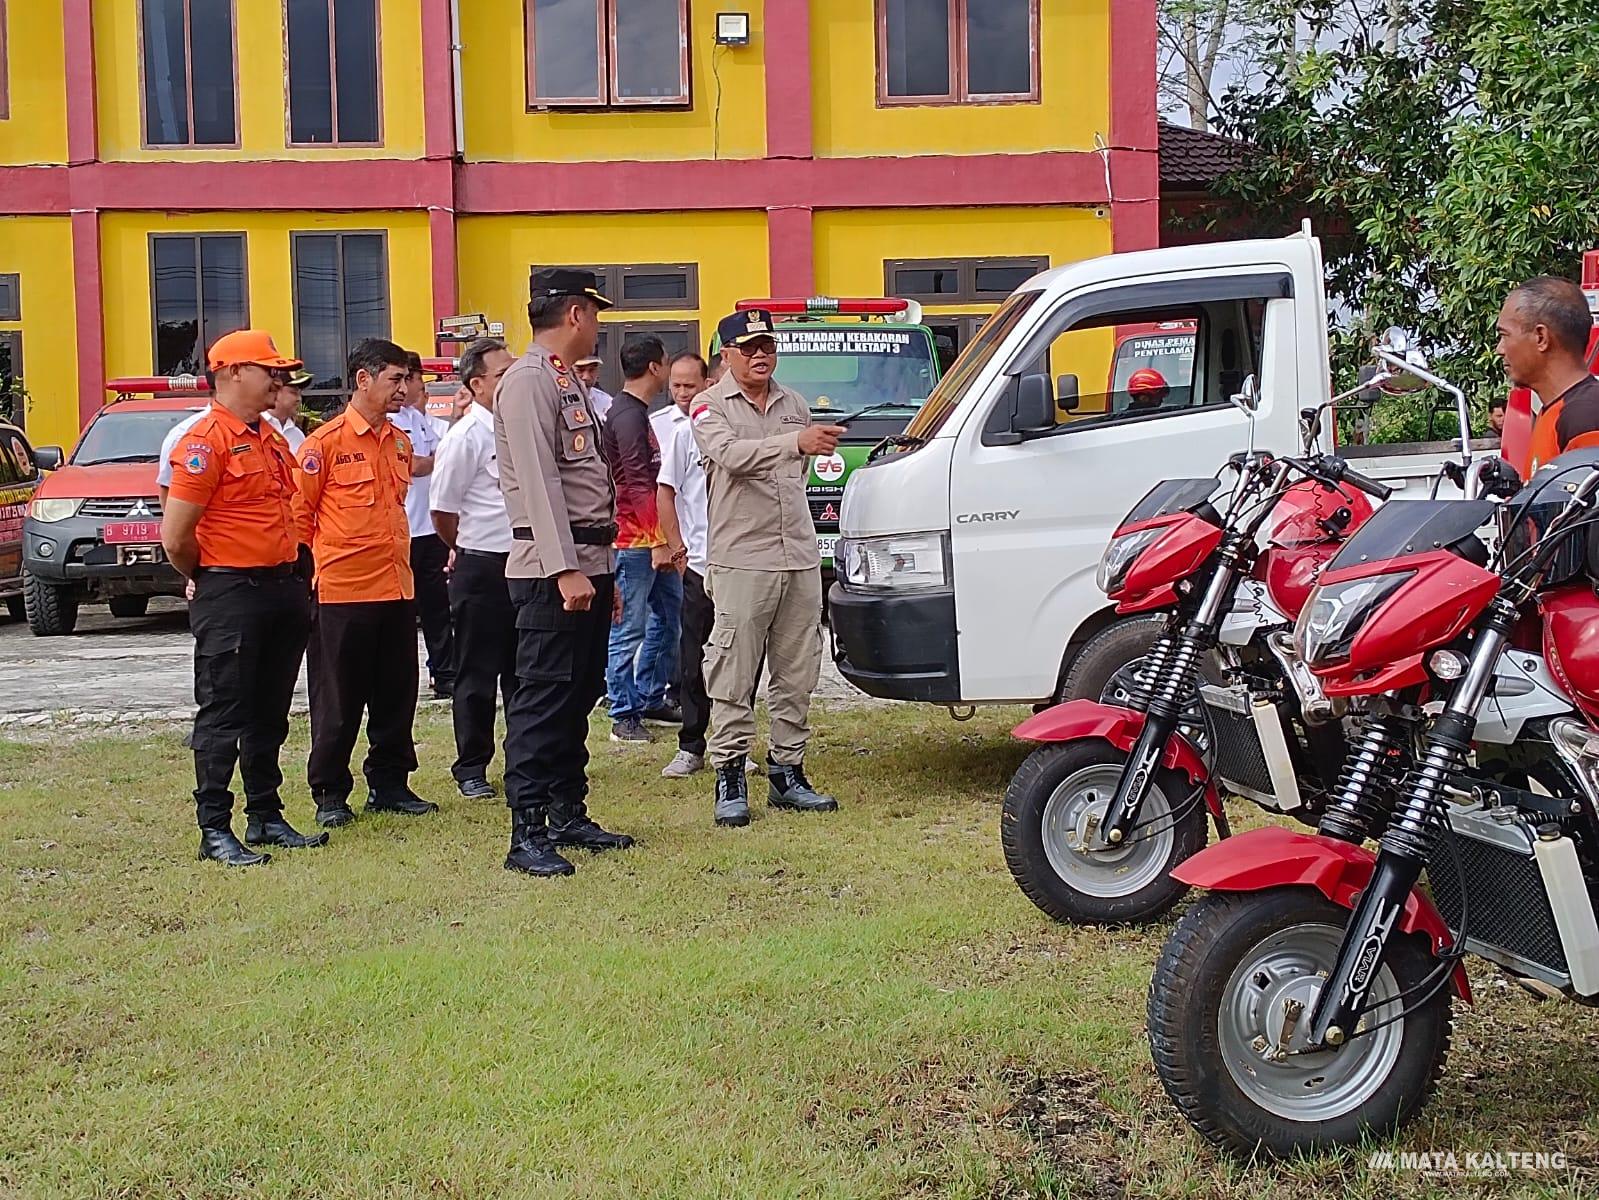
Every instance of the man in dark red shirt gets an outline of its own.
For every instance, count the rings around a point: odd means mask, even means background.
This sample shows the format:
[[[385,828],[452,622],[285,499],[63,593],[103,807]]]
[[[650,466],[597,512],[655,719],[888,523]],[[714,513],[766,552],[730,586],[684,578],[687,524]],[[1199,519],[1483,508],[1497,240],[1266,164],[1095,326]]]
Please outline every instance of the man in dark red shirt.
[[[1532,457],[1534,470],[1568,448],[1585,435],[1599,434],[1599,382],[1591,375],[1586,355],[1594,322],[1581,289],[1568,280],[1540,275],[1515,288],[1506,299],[1497,322],[1498,340],[1496,348],[1513,386],[1531,388],[1544,404],[1533,433]]]
[[[656,487],[662,452],[649,419],[649,407],[667,381],[667,357],[661,339],[649,335],[629,339],[622,347],[620,357],[625,381],[623,390],[614,399],[603,427],[602,442],[615,484],[617,510],[616,585],[621,598],[621,616],[610,632],[607,675],[613,741],[645,744],[652,740],[642,721],[667,719],[663,690],[674,674],[682,588],[658,517]],[[646,639],[652,612],[656,615],[657,637]]]

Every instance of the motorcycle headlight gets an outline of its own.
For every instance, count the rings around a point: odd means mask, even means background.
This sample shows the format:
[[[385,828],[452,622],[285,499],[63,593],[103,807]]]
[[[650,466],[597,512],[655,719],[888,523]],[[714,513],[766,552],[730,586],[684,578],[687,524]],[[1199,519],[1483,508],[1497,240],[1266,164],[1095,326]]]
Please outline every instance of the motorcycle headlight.
[[[1294,644],[1301,659],[1312,667],[1333,665],[1349,658],[1353,641],[1370,617],[1390,595],[1415,575],[1413,571],[1371,577],[1318,587],[1312,594],[1296,622]]]
[[[34,499],[29,505],[29,515],[39,521],[49,523],[69,519],[77,514],[83,502],[82,499]]]
[[[1113,537],[1102,556],[1097,575],[1098,586],[1107,595],[1113,595],[1121,590],[1131,569],[1139,554],[1167,530],[1167,526],[1154,526]]]
[[[863,590],[903,592],[936,590],[949,587],[948,538],[947,533],[917,533],[858,539],[845,538],[840,540],[835,556],[835,565],[840,567],[842,579],[846,586]]]

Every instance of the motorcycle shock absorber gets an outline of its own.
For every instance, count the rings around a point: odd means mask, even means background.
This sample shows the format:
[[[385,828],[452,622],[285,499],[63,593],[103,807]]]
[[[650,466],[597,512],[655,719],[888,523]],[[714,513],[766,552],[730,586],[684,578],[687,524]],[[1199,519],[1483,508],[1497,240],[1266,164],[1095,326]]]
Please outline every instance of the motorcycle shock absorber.
[[[1347,756],[1332,797],[1320,820],[1318,830],[1320,834],[1359,845],[1387,818],[1401,780],[1399,769],[1408,734],[1404,721],[1394,714],[1373,714],[1362,723]]]
[[[1175,633],[1165,633],[1154,642],[1133,674],[1128,689],[1128,707],[1135,711],[1147,713],[1153,700],[1155,686],[1169,671],[1179,638]]]

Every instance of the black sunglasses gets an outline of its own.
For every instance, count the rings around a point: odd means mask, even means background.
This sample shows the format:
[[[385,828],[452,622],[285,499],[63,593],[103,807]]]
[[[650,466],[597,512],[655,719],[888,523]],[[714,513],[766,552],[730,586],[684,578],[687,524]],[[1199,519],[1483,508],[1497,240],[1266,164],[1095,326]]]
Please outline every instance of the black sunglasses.
[[[776,352],[777,346],[775,339],[767,335],[748,339],[740,343],[733,345],[733,349],[744,355],[751,355],[761,353],[771,354]]]

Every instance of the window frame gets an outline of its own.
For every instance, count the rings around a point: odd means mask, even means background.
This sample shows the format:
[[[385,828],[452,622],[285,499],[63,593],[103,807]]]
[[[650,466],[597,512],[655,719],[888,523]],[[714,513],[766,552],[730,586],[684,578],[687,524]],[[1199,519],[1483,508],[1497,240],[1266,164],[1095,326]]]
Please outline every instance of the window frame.
[[[689,0],[677,0],[679,11],[679,62],[682,91],[673,97],[619,98],[617,80],[617,41],[616,0],[594,0],[596,17],[595,28],[601,94],[597,97],[541,97],[536,94],[536,27],[535,10],[539,0],[522,0],[524,23],[524,59],[525,111],[532,112],[566,109],[585,109],[596,110],[648,108],[686,109],[693,106],[693,91],[690,45],[692,30]]]
[[[24,335],[21,329],[0,330],[0,343],[9,343],[11,350],[10,356],[13,379],[22,379],[26,388],[23,351]],[[26,404],[20,412],[13,414],[12,423],[25,432],[26,428]]]
[[[692,351],[704,354],[699,341],[700,321],[696,318],[684,320],[652,320],[647,317],[638,320],[601,320],[600,328],[608,349],[614,349],[615,353],[601,356],[601,377],[598,382],[599,387],[614,397],[620,390],[623,382],[620,373],[619,353],[621,345],[632,334],[659,334],[664,331],[687,333]],[[611,380],[617,385],[613,388],[606,385]],[[596,343],[596,354],[600,354],[599,343]],[[668,362],[672,353],[668,349]]]
[[[241,134],[237,0],[227,0],[230,32],[233,136],[229,142],[195,142],[191,23],[190,18],[192,0],[184,0],[185,30],[184,50],[186,78],[185,99],[187,109],[189,140],[185,142],[151,142],[148,115],[148,89],[145,66],[145,38],[144,15],[146,0],[139,0],[135,9],[138,46],[139,111],[141,148],[147,150],[177,151],[190,150],[201,151],[236,150],[242,147]]]
[[[343,238],[351,236],[376,236],[380,238],[384,276],[384,338],[393,338],[393,281],[388,230],[383,228],[290,230],[291,304],[296,353],[300,352],[301,344],[299,314],[299,247],[302,239],[312,237],[333,237],[339,240],[337,258],[339,266],[338,300],[340,311],[339,329],[341,348],[340,374],[341,386],[337,389],[321,389],[309,387],[302,394],[308,399],[327,397],[347,398],[350,393],[348,379],[344,373],[350,350],[348,335],[343,266]]]
[[[884,259],[884,295],[917,301],[925,306],[1000,303],[1011,294],[979,290],[976,283],[978,270],[994,267],[1031,267],[1033,275],[1050,267],[1049,255],[991,255],[987,256],[899,259]],[[930,269],[955,269],[959,286],[954,293],[919,293],[896,290],[896,273],[901,270],[925,270]]]
[[[286,148],[299,149],[342,148],[382,148],[386,143],[385,106],[383,102],[384,72],[382,8],[381,0],[368,0],[373,6],[377,137],[373,142],[339,139],[336,30],[333,0],[325,0],[328,30],[330,81],[330,111],[333,140],[326,142],[295,141],[293,137],[293,88],[290,67],[288,2],[281,4],[282,22],[282,46],[284,73],[284,135]]]
[[[561,264],[562,269],[593,272],[600,292],[613,302],[612,308],[606,311],[629,312],[669,311],[678,312],[698,311],[699,307],[698,262],[611,264]],[[680,274],[685,281],[686,296],[680,299],[647,300],[629,303],[625,298],[625,282],[629,276]]]
[[[6,272],[0,274],[0,321],[21,322],[22,312],[20,292],[20,272]],[[10,298],[9,304],[2,301],[8,294]]]
[[[242,329],[250,327],[250,304],[248,236],[244,230],[169,231],[148,234],[146,262],[148,273],[152,343],[151,374],[159,374],[159,321],[156,302],[156,273],[155,254],[157,242],[161,240],[179,240],[191,242],[193,257],[197,323],[199,328],[199,344],[203,353],[214,339],[205,329],[205,305],[200,244],[203,238],[234,238],[239,242],[241,269],[241,290],[244,302]],[[221,336],[221,330],[215,336]]]
[[[887,0],[873,0],[876,50],[876,103],[879,108],[930,106],[992,106],[1040,102],[1042,88],[1040,46],[1040,0],[1029,0],[1029,43],[1030,91],[1018,93],[969,93],[968,82],[967,10],[970,0],[948,0],[948,21],[949,73],[948,90],[943,94],[920,95],[893,95],[888,90],[888,39]]]

